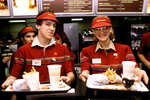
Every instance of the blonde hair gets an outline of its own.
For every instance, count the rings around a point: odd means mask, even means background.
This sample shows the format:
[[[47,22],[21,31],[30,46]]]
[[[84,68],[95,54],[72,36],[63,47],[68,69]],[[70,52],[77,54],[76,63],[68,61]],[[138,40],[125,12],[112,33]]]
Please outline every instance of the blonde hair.
[[[109,37],[111,39],[109,40],[115,41],[115,35],[113,29],[112,30],[112,31]],[[93,39],[96,43],[98,40],[94,34]]]

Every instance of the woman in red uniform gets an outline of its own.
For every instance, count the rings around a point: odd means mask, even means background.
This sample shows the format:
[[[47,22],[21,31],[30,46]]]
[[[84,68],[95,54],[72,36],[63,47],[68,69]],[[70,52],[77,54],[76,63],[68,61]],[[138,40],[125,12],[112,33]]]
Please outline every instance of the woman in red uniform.
[[[69,51],[66,47],[61,44],[57,44],[54,38],[54,34],[56,30],[56,25],[60,22],[56,19],[56,15],[49,11],[43,11],[37,15],[36,20],[36,27],[38,31],[38,35],[34,38],[33,42],[28,43],[19,48],[16,55],[15,56],[15,64],[13,64],[12,70],[9,77],[7,79],[3,84],[2,87],[4,88],[13,83],[15,79],[21,78],[24,71],[29,72],[30,72],[33,66],[35,67],[36,71],[40,72],[39,73],[39,78],[40,82],[49,82],[49,77],[47,65],[55,64],[59,64],[62,65],[61,72],[62,80],[68,84],[72,84],[71,83],[74,79],[74,69],[71,62],[70,61]]]
[[[83,48],[81,52],[81,68],[82,72],[80,75],[80,79],[85,82],[88,77],[89,74],[92,74],[104,72],[109,68],[116,70],[116,71],[120,76],[122,72],[122,61],[135,61],[134,55],[133,55],[132,51],[128,45],[119,44],[117,43],[113,43],[114,35],[111,22],[109,18],[105,16],[101,16],[99,17],[95,17],[92,22],[92,29],[97,41],[96,44]],[[136,71],[139,77],[139,81],[140,80],[143,78],[146,84],[148,84],[148,77],[145,71],[138,68],[136,68]],[[137,65],[136,67],[138,67]]]

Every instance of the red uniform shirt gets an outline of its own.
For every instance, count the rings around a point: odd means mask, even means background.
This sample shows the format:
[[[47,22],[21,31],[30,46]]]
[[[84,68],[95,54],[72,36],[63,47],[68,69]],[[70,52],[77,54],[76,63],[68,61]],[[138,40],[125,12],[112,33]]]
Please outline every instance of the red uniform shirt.
[[[57,43],[44,49],[43,47],[37,46],[31,47],[32,43],[29,43],[19,48],[15,56],[15,61],[13,65],[12,72],[11,70],[11,75],[17,77],[17,78],[21,78],[24,71],[29,72],[31,71],[33,65],[35,68],[37,72],[38,70],[40,78],[40,82],[49,82],[49,77],[47,65],[54,64],[61,64],[62,66],[61,71],[61,75],[66,75],[66,73],[71,72],[75,71],[74,70],[73,65],[72,67],[72,62],[70,61],[70,57],[68,49],[64,46],[60,44],[57,44]],[[37,65],[35,65],[36,63],[33,64],[34,61],[37,61]]]
[[[118,74],[121,74],[122,72],[122,61],[135,61],[135,58],[129,46],[127,45],[125,45],[114,43],[114,46],[116,50],[108,49],[107,51],[102,49],[98,49],[96,52],[96,44],[89,46],[85,48],[84,47],[81,53],[81,68],[82,72],[83,70],[87,70],[91,71],[91,74],[99,73],[104,72],[109,68],[113,68]]]
[[[141,37],[141,42],[140,46],[138,50],[139,53],[144,54],[144,55],[149,62],[150,60],[150,32],[143,34],[142,39]]]

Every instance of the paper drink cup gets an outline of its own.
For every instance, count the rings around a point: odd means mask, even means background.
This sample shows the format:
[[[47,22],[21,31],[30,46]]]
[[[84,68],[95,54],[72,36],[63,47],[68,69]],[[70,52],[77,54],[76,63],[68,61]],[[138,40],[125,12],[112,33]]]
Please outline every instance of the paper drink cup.
[[[130,61],[124,61],[122,62],[123,68],[123,75],[121,76],[131,79],[135,77],[135,68],[136,62]]]
[[[48,65],[48,69],[50,81],[51,86],[52,85],[56,85],[60,80],[61,68],[63,66],[59,65]]]

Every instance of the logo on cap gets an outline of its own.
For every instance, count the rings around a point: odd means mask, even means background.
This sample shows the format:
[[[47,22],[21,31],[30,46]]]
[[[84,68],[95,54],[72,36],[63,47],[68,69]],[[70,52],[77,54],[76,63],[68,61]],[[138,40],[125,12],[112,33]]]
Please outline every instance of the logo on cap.
[[[49,16],[57,17],[53,14],[51,13],[48,13],[48,17]]]
[[[56,15],[51,12],[44,12],[44,13],[38,16],[37,19],[37,20],[42,19],[46,19],[53,20],[57,22],[60,22],[56,19]]]
[[[92,24],[92,28],[96,28],[106,26],[112,26],[110,19],[106,17],[99,16],[99,17],[94,18]]]
[[[96,22],[106,22],[106,20],[104,19],[98,19],[100,20],[96,20]]]

